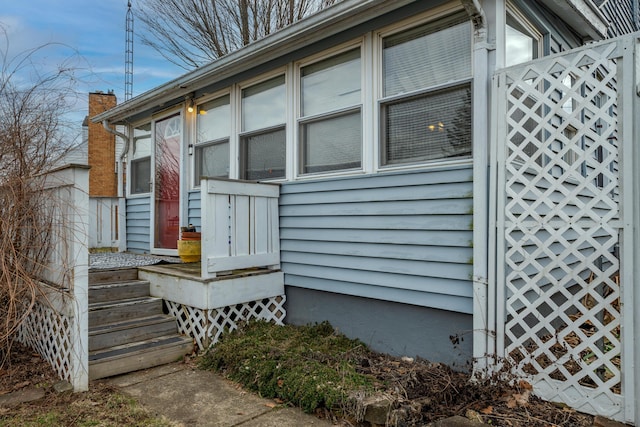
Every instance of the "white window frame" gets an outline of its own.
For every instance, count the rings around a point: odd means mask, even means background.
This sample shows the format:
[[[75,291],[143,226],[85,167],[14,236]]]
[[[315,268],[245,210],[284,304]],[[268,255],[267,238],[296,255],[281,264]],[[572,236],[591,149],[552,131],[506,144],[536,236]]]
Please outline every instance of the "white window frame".
[[[151,254],[176,256],[176,249],[161,249],[155,247],[155,227],[157,219],[156,214],[156,184],[155,180],[156,176],[156,142],[155,137],[156,127],[156,123],[176,114],[180,121],[181,128],[180,139],[179,170],[180,178],[180,191],[178,212],[181,220],[186,217],[186,206],[187,202],[184,196],[184,191],[187,187],[185,180],[185,158],[186,142],[190,137],[193,127],[188,124],[189,117],[186,102],[178,106],[174,106],[156,113],[151,116],[151,166],[150,170],[151,188],[150,193],[145,193],[150,199],[150,222],[149,239]]]
[[[230,99],[235,100],[235,109],[232,102],[231,114],[232,116],[232,134],[230,138],[230,154],[231,158],[230,169],[230,177],[234,179],[242,179],[241,154],[242,156],[241,142],[242,138],[249,135],[259,134],[266,131],[284,126],[285,136],[285,173],[283,177],[271,179],[265,179],[259,181],[277,182],[286,181],[290,173],[290,165],[288,161],[289,137],[290,122],[289,117],[292,116],[289,100],[292,96],[291,87],[291,79],[288,66],[284,66],[275,69],[233,86]],[[246,131],[242,130],[242,90],[284,75],[285,103],[284,122],[281,124],[258,129],[260,130]]]
[[[515,21],[522,30],[524,30],[524,34],[529,36],[537,42],[537,48],[533,59],[541,58],[544,54],[544,34],[528,19],[525,16],[511,1],[507,1],[506,10],[504,33],[504,43],[503,47],[504,51],[504,65],[507,61],[507,38],[506,33],[509,22],[511,20]],[[510,65],[517,65],[515,62]]]
[[[295,93],[294,100],[295,106],[294,126],[294,155],[293,160],[295,174],[293,179],[298,180],[315,179],[319,177],[326,177],[352,175],[362,175],[365,171],[365,151],[367,132],[367,119],[365,115],[367,111],[365,93],[371,89],[365,71],[367,67],[365,62],[370,56],[368,48],[371,43],[366,41],[367,37],[360,37],[355,39],[295,62],[294,67],[295,71],[294,76]],[[356,107],[359,108],[361,119],[361,151],[360,168],[304,173],[301,166],[303,150],[301,146],[302,142],[301,127],[302,123],[309,123],[339,116],[350,111],[355,111]],[[360,103],[347,108],[341,108],[327,112],[302,117],[302,92],[301,81],[303,68],[355,49],[360,49],[361,75]]]
[[[221,142],[221,139],[213,140],[202,143],[198,143],[197,138],[197,118],[198,110],[201,105],[225,96],[229,96],[229,107],[230,113],[229,134],[228,139],[230,156],[228,160],[229,164],[229,177],[231,177],[232,162],[231,150],[232,142],[235,129],[235,123],[236,119],[235,112],[235,100],[231,86],[222,90],[206,96],[197,99],[194,106],[195,110],[191,113],[185,112],[187,118],[186,122],[189,128],[188,135],[188,156],[190,157],[188,174],[189,182],[189,189],[194,190],[200,188],[200,182],[195,178],[196,164],[196,148],[210,145],[214,145]]]
[[[129,140],[130,138],[129,152],[127,156],[127,165],[126,165],[129,177],[126,184],[126,192],[127,198],[138,198],[149,197],[153,189],[153,179],[152,175],[153,171],[152,161],[153,157],[153,141],[154,121],[153,117],[148,119],[136,122],[130,126],[130,133]],[[131,178],[133,173],[133,163],[139,162],[147,158],[149,162],[149,182],[150,188],[148,192],[132,192],[133,179]],[[143,157],[137,158],[134,157],[135,149],[135,128],[149,123],[150,131],[149,137],[150,139],[149,154]]]
[[[374,173],[421,169],[420,170],[471,164],[473,163],[473,125],[471,136],[471,155],[465,158],[439,159],[398,164],[383,164],[382,160],[383,156],[384,136],[381,130],[384,119],[381,113],[383,104],[387,104],[397,100],[423,96],[449,88],[454,88],[468,83],[471,91],[471,120],[473,124],[473,102],[474,50],[473,29],[470,36],[471,64],[468,77],[461,79],[397,95],[384,97],[383,59],[384,39],[391,36],[404,32],[423,25],[436,24],[441,20],[453,15],[466,13],[460,4],[454,3],[448,3],[424,13],[380,29],[374,32],[373,40],[374,80],[373,84],[374,108],[373,151]],[[469,19],[468,25],[472,25]]]

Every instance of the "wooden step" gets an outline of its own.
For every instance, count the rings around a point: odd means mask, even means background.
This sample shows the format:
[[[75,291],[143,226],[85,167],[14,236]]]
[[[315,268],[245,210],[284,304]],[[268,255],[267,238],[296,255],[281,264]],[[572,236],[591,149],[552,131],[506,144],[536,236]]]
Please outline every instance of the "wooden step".
[[[107,302],[149,296],[149,282],[141,280],[130,280],[125,282],[103,283],[95,284],[89,286],[89,303]]]
[[[169,335],[177,333],[177,329],[175,318],[162,314],[158,315],[102,325],[92,327],[89,331],[89,351],[92,352],[97,350],[155,338]]]
[[[89,285],[95,284],[106,283],[121,282],[138,279],[138,270],[134,267],[122,267],[124,268],[119,268],[104,270],[89,271]]]
[[[140,297],[112,302],[101,302],[89,304],[89,329],[95,326],[121,322],[137,318],[153,316],[162,313],[162,299],[151,297]]]
[[[138,280],[137,268],[123,268],[108,270],[89,272],[89,376],[90,380],[121,374],[173,362],[193,351],[194,346],[191,338],[178,335],[174,318],[162,313],[162,299],[149,297],[149,281]]]
[[[177,335],[172,335],[110,348],[89,353],[89,379],[92,380],[148,368],[176,361],[193,351],[193,339]]]

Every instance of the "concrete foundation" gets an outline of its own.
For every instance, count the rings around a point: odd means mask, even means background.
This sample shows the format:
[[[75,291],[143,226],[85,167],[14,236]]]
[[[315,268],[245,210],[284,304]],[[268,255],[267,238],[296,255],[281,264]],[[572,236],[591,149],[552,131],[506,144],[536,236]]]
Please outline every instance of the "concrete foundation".
[[[358,338],[374,350],[396,356],[420,357],[435,362],[442,362],[459,371],[471,370],[472,350],[472,316],[448,311],[339,294],[299,288],[285,285],[287,299],[285,306],[287,312],[286,323],[300,325],[328,321],[341,332],[351,338]]]

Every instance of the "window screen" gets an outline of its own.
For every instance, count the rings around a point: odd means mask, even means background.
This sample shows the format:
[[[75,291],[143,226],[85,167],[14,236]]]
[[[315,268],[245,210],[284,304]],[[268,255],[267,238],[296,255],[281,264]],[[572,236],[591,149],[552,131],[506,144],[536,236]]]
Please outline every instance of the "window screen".
[[[319,121],[314,121],[302,124],[301,129],[304,143],[303,148],[303,173],[308,173],[357,168],[361,167],[361,143],[362,139],[360,110],[357,112],[329,118]]]
[[[454,17],[434,24],[424,25],[383,39],[383,98],[381,102],[381,165],[393,165],[471,156],[471,85],[468,80],[471,76],[471,24],[462,18]]]
[[[285,77],[282,75],[242,90],[242,133],[240,137],[240,157],[241,175],[243,179],[255,180],[285,177],[286,134],[285,130],[286,112],[286,100]]]
[[[201,177],[229,177],[229,143],[227,139],[220,142],[196,146],[195,155],[195,173],[196,185],[198,185]]]
[[[302,173],[313,173],[357,168],[361,168],[362,146],[361,91],[361,68],[360,47],[301,68],[301,107],[302,117],[299,123],[301,152],[300,169]]]
[[[436,92],[384,105],[385,124],[384,125],[386,145],[385,150],[385,163],[390,164],[425,161],[448,158],[467,156],[471,155],[471,102],[470,89],[468,85],[462,86]]]
[[[281,128],[271,131],[243,137],[242,142],[243,153],[242,158],[244,159],[243,172],[244,179],[255,180],[281,178],[285,178],[285,128]]]

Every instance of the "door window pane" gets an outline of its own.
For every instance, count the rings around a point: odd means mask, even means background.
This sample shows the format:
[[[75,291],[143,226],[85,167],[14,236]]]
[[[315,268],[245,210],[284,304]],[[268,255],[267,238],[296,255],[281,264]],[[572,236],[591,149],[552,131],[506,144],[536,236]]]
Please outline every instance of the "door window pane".
[[[155,204],[155,231],[154,248],[176,249],[179,235],[179,206],[180,184],[180,151],[182,120],[179,114],[156,122],[155,129],[155,178],[154,182]]]

